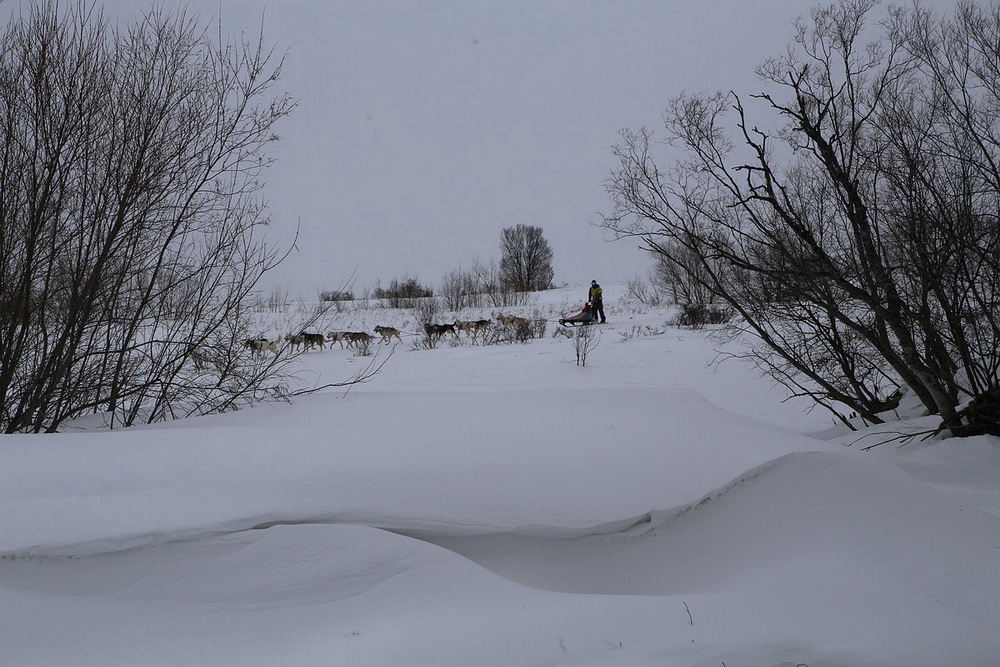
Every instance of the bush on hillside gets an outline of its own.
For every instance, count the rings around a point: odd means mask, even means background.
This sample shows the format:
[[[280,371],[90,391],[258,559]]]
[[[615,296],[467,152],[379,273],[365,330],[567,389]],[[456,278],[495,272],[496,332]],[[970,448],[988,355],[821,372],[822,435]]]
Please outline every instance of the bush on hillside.
[[[385,300],[389,307],[396,308],[409,308],[414,307],[419,299],[433,297],[433,290],[419,283],[418,279],[411,277],[405,277],[401,279],[393,279],[385,289],[378,282],[372,292],[374,298]]]

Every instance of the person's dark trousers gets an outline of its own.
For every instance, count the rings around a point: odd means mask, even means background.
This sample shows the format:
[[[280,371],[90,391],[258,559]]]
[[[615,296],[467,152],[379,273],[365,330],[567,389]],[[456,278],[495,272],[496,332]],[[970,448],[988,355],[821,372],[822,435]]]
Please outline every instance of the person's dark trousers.
[[[593,308],[595,312],[595,316],[601,323],[605,323],[606,319],[603,307],[603,301],[599,299],[593,301]]]

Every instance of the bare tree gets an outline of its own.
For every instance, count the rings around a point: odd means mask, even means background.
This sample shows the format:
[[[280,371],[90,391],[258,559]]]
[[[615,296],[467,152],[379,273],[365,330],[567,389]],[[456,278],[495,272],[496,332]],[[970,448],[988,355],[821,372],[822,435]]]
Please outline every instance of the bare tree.
[[[514,291],[527,292],[551,289],[554,274],[552,266],[553,252],[543,235],[543,231],[540,227],[518,224],[517,226],[505,228],[502,233],[500,271],[500,279],[507,288]]]
[[[574,351],[577,365],[585,367],[590,351],[596,348],[599,342],[600,335],[595,333],[596,328],[589,326],[582,326],[574,330],[572,337]]]
[[[215,42],[187,13],[152,10],[130,25],[115,28],[90,2],[73,3],[41,2],[13,20],[0,38],[0,429],[6,432],[54,431],[66,420],[92,412],[107,412],[111,424],[122,425],[234,408],[281,390],[274,374],[278,362],[251,361],[239,352],[249,327],[248,298],[259,278],[279,260],[259,237],[268,220],[259,197],[261,172],[270,162],[263,149],[276,138],[272,127],[295,106],[287,96],[267,97],[282,67],[260,40],[231,43]]]
[[[445,309],[456,311],[471,307],[481,307],[485,302],[483,286],[480,282],[478,274],[474,270],[468,271],[458,268],[446,274],[442,280],[440,293],[444,301]]]
[[[704,271],[696,254],[686,247],[676,242],[668,242],[658,246],[655,258],[654,272],[655,284],[670,295],[674,303],[689,306],[695,305],[702,306],[715,303],[719,298],[709,287],[710,281],[705,280]]]
[[[527,305],[529,293],[515,290],[502,279],[500,269],[492,258],[489,262],[474,261],[472,271],[485,296],[493,307],[500,308]]]
[[[788,386],[839,412],[842,404],[873,422],[896,404],[903,384],[953,433],[1000,432],[1000,425],[969,424],[961,405],[970,398],[982,403],[999,392],[1000,328],[998,247],[1000,198],[997,71],[1000,10],[961,3],[953,19],[938,21],[918,6],[890,11],[879,42],[859,43],[875,0],[845,0],[813,11],[810,21],[799,21],[793,49],[757,68],[762,80],[776,91],[750,96],[784,125],[773,131],[749,120],[743,98],[735,94],[697,94],[675,97],[665,113],[668,141],[684,149],[685,156],[666,172],[657,168],[649,131],[625,132],[616,153],[621,165],[607,183],[616,208],[604,223],[622,234],[636,234],[692,283],[718,295],[740,315],[733,327],[753,333],[761,344],[751,347],[747,356]]]
[[[662,292],[667,290],[663,286],[662,288],[655,271],[650,273],[649,280],[646,280],[641,277],[637,276],[629,280],[626,285],[626,292],[628,296],[643,305],[653,307],[658,307],[666,300]]]

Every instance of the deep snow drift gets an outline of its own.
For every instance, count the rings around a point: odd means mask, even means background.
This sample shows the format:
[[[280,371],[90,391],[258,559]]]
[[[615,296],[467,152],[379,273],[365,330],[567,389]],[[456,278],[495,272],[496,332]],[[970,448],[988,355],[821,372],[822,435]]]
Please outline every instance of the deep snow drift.
[[[0,438],[0,663],[15,665],[584,665],[995,665],[1000,652],[1000,512],[998,441],[988,438],[885,446],[867,453],[848,446],[859,434],[824,440],[806,435],[829,429],[831,418],[790,400],[737,362],[709,368],[717,346],[699,333],[664,326],[669,313],[609,302],[609,320],[583,368],[575,364],[571,340],[549,336],[526,345],[441,347],[416,351],[406,338],[372,382],[345,390],[328,390],[283,404],[148,428]],[[301,355],[302,377],[316,384],[344,379],[368,361],[336,347]],[[329,324],[369,328],[378,322],[412,326],[396,311],[342,312]],[[545,294],[532,308],[569,311],[577,291]]]

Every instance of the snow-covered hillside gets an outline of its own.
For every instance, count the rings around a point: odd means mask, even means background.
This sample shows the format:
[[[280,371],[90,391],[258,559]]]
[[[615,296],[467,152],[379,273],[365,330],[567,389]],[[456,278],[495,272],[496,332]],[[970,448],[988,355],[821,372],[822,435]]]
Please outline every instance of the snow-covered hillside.
[[[884,446],[866,453],[846,445],[860,434],[818,439],[833,426],[829,416],[791,400],[736,362],[711,368],[717,346],[700,333],[668,327],[669,311],[625,304],[620,287],[608,287],[608,319],[584,367],[575,364],[573,341],[550,335],[523,345],[447,345],[420,350],[405,336],[372,382],[228,414],[131,430],[0,437],[0,665],[784,665],[996,665],[1000,646],[1000,443],[990,437]],[[370,361],[336,346],[300,356],[298,376],[307,387],[348,379]],[[342,312],[325,323],[331,328],[409,327],[405,312],[374,310]],[[525,310],[553,317],[576,310],[582,287],[537,296]]]

